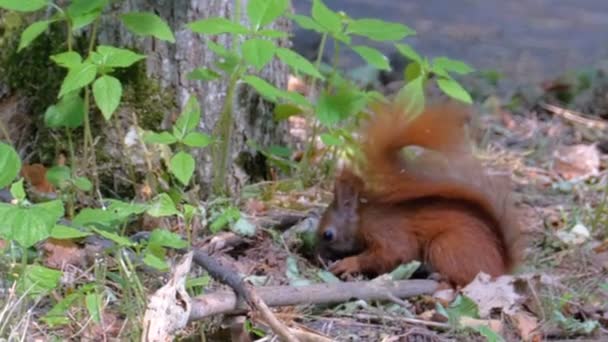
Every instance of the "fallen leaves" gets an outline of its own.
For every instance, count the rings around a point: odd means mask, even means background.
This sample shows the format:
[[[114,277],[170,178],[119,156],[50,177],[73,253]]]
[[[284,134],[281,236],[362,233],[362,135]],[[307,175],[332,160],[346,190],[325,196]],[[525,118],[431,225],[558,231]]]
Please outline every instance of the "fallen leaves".
[[[590,145],[580,144],[560,147],[555,150],[553,155],[554,159],[554,163],[553,170],[567,180],[582,179],[592,176],[597,176],[599,172],[600,162],[599,151],[595,144]]]

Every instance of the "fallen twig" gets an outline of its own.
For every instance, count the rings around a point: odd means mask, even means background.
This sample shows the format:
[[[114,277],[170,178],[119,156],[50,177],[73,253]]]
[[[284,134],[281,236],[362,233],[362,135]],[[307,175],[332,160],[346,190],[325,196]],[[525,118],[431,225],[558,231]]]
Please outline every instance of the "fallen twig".
[[[296,287],[286,286],[277,286],[257,287],[256,291],[262,300],[271,307],[307,304],[320,304],[345,302],[354,298],[365,300],[389,300],[433,293],[437,287],[437,282],[430,280],[378,281],[378,280],[363,282],[346,282],[323,284],[316,284]],[[190,321],[199,320],[213,315],[231,313],[239,313],[246,310],[246,305],[231,291],[217,291],[217,292],[193,298]]]
[[[584,113],[579,113],[575,111],[549,104],[540,102],[540,106],[543,108],[554,114],[559,116],[571,122],[583,125],[589,128],[592,128],[604,130],[608,129],[608,124],[603,121],[587,117]]]
[[[194,251],[193,261],[197,264],[205,268],[212,277],[228,285],[242,298],[246,301],[249,306],[259,312],[262,317],[276,334],[286,341],[298,341],[287,327],[278,320],[266,304],[254,290],[244,283],[238,273],[223,265],[215,259],[210,256],[206,253],[199,251]],[[229,293],[236,298],[232,292],[226,292]],[[192,303],[198,303],[198,301]]]

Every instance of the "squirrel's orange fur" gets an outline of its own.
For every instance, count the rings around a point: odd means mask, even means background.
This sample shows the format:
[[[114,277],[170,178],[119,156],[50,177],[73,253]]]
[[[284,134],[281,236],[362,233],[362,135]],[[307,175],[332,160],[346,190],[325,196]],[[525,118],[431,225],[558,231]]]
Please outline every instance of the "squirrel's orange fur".
[[[519,230],[510,200],[508,182],[485,174],[481,165],[470,153],[464,127],[469,113],[462,107],[451,104],[431,106],[412,119],[394,105],[379,106],[362,135],[361,148],[364,162],[357,172],[352,169],[343,169],[335,181],[334,199],[322,216],[317,234],[318,250],[322,257],[339,260],[330,268],[335,274],[364,273],[382,274],[390,271],[400,264],[415,260],[423,261],[451,282],[460,285],[468,284],[480,271],[496,276],[509,272],[518,261]],[[407,160],[400,151],[405,147],[414,145],[427,150],[418,161]],[[440,154],[444,162],[426,158],[432,152]]]

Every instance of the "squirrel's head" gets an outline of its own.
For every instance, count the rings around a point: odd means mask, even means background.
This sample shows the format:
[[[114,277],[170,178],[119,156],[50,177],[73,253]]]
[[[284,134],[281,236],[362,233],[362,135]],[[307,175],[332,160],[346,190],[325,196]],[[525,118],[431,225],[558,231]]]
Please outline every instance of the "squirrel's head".
[[[361,242],[359,238],[358,229],[359,218],[358,211],[361,199],[360,195],[363,188],[363,182],[358,176],[347,170],[343,170],[336,179],[334,187],[334,196],[333,200],[323,214],[320,220],[316,236],[316,249],[319,256],[324,259],[334,260],[358,253],[362,248]]]

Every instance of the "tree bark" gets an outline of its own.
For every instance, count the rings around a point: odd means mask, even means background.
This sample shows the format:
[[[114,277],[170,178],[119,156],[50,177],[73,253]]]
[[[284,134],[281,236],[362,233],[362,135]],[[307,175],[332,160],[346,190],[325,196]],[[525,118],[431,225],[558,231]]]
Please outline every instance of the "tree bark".
[[[104,16],[99,31],[99,42],[135,48],[147,55],[146,68],[148,76],[158,80],[163,88],[174,92],[180,110],[184,106],[190,95],[196,96],[201,106],[202,117],[199,127],[200,131],[211,134],[216,124],[222,109],[227,89],[227,78],[206,82],[187,80],[188,73],[198,67],[211,67],[215,57],[206,46],[207,37],[194,33],[187,28],[186,24],[195,20],[218,16],[232,18],[234,10],[234,0],[126,0],[116,4],[113,13],[123,13],[131,11],[152,11],[168,22],[176,37],[175,44],[154,39],[135,36],[119,23],[116,16]],[[252,88],[240,83],[236,93],[233,113],[234,123],[228,166],[227,182],[231,191],[238,191],[245,182],[262,179],[265,166],[260,167],[259,161],[263,159],[246,143],[251,140],[262,146],[286,143],[287,130],[285,124],[277,124],[273,119],[272,110],[274,105],[262,99]],[[211,147],[198,150],[197,159],[197,182],[201,185],[202,194],[209,194],[212,178]],[[276,58],[259,75],[279,88],[284,88],[287,82],[288,68]],[[291,24],[286,19],[280,18],[272,28],[288,32]],[[219,35],[216,42],[227,46],[231,45],[229,35]],[[242,0],[242,22],[246,24],[246,10],[247,0]],[[278,42],[279,46],[290,47],[290,40],[284,39]],[[243,162],[239,164],[234,162],[238,159]]]

